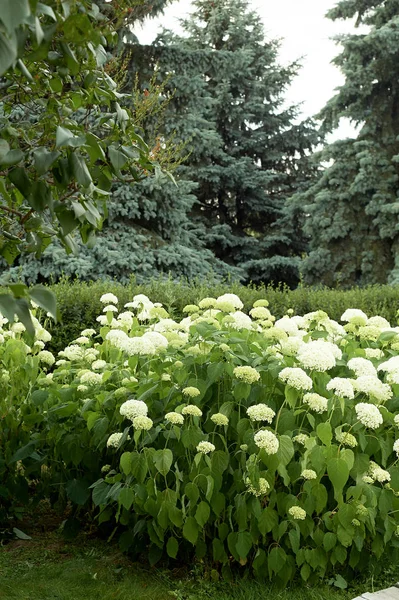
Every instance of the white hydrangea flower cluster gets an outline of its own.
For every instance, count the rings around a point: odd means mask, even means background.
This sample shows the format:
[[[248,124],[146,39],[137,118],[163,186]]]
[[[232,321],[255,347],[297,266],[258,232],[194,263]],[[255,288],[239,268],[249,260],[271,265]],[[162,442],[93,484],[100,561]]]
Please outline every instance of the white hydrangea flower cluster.
[[[371,359],[375,359],[379,360],[380,359],[384,356],[384,352],[381,349],[377,348],[366,348],[364,349],[366,356],[366,358],[370,360]]]
[[[105,360],[99,359],[92,362],[91,367],[95,371],[104,369],[107,365],[107,363]]]
[[[52,366],[55,362],[55,358],[53,354],[50,352],[45,350],[41,350],[37,355],[40,361],[48,365],[48,366]]]
[[[107,447],[112,447],[116,448],[118,447],[120,442],[123,435],[122,433],[114,433],[110,435],[107,441]]]
[[[141,430],[147,431],[151,429],[153,425],[153,421],[149,418],[147,416],[139,415],[134,418],[132,422],[135,429],[140,431]]]
[[[254,435],[254,441],[256,445],[260,448],[265,450],[268,455],[272,455],[277,453],[279,448],[279,443],[278,439],[275,434],[268,430],[261,430]]]
[[[255,422],[256,421],[264,421],[270,424],[275,416],[275,411],[265,404],[261,403],[256,405],[249,407],[246,412],[251,421]]]
[[[301,473],[301,477],[307,480],[312,480],[317,479],[317,474],[314,470],[310,469],[304,469]]]
[[[111,304],[115,305],[118,304],[118,300],[117,296],[112,293],[104,293],[100,298],[100,302],[103,304]]]
[[[233,373],[236,378],[246,383],[251,384],[256,382],[260,380],[260,375],[257,370],[250,366],[238,366],[233,369]]]
[[[339,377],[335,377],[329,381],[326,387],[327,391],[333,391],[338,397],[350,399],[354,399],[354,391],[353,386],[350,380],[343,378]]]
[[[336,359],[331,348],[332,344],[318,340],[315,340],[301,346],[298,352],[297,357],[298,361],[307,369],[324,372],[329,370],[336,366]]]
[[[366,376],[376,377],[378,372],[370,360],[360,357],[354,357],[348,361],[347,365],[350,370],[354,371],[357,377]]]
[[[341,321],[352,323],[359,326],[364,326],[368,323],[368,318],[366,314],[362,310],[358,309],[347,309],[341,316]]]
[[[298,506],[293,506],[288,510],[288,514],[295,520],[305,520],[307,515],[305,510]]]
[[[147,416],[148,412],[148,408],[145,402],[138,400],[134,399],[130,399],[122,404],[119,411],[121,415],[130,420],[133,421],[133,419],[139,416]]]
[[[336,434],[336,438],[338,442],[351,448],[355,448],[358,444],[358,443],[355,437],[351,433],[347,432],[337,432]]]
[[[200,396],[201,393],[199,389],[193,386],[190,386],[183,389],[182,392],[183,395],[190,398],[194,398]]]
[[[175,425],[179,425],[177,426],[183,425],[184,421],[184,417],[182,414],[175,412],[170,412],[165,415],[165,420],[169,423]]]
[[[374,399],[379,403],[383,403],[392,398],[393,394],[392,390],[389,384],[384,383],[379,380],[377,376],[373,376],[363,375],[354,380],[353,385],[354,389],[358,392],[364,393],[370,397]]]
[[[205,454],[209,454],[209,453],[214,451],[215,450],[215,446],[211,443],[206,441],[203,441],[198,444],[196,448],[199,453]]]
[[[359,421],[366,427],[372,429],[377,429],[383,422],[383,418],[378,408],[374,404],[364,403],[360,403],[355,406],[356,415]]]
[[[398,439],[394,442],[393,446],[393,450],[396,454],[399,459],[399,439]]]
[[[279,379],[288,385],[296,389],[301,390],[311,390],[313,383],[311,378],[306,374],[304,370],[298,367],[286,367],[278,375]]]
[[[182,410],[182,414],[185,415],[192,416],[201,417],[203,413],[202,413],[201,409],[194,405],[186,405]]]
[[[369,469],[367,476],[371,478],[373,483],[376,481],[380,483],[385,483],[391,481],[391,476],[388,471],[382,469],[379,465],[372,461],[370,461]]]
[[[259,484],[255,487],[251,482],[250,478],[247,478],[246,481],[247,492],[257,497],[259,497],[267,495],[270,489],[270,485],[269,484],[265,478],[260,477],[258,483]]]
[[[211,420],[215,425],[220,426],[226,426],[230,423],[228,417],[221,413],[216,413],[210,417]]]
[[[235,311],[237,312],[231,313],[228,317],[228,321],[226,316],[226,323],[229,327],[233,329],[240,330],[246,329],[248,330],[252,329],[253,325],[252,319],[244,313],[240,311]]]
[[[322,413],[326,411],[328,406],[328,399],[316,393],[306,393],[303,397],[303,402],[308,405],[310,409],[317,413]]]
[[[293,442],[299,443],[301,445],[305,445],[307,440],[309,439],[309,436],[306,434],[298,434],[292,438]]]
[[[93,371],[85,371],[87,372],[83,372],[80,376],[80,380],[81,384],[86,385],[92,386],[99,385],[102,383],[102,374],[91,372]]]

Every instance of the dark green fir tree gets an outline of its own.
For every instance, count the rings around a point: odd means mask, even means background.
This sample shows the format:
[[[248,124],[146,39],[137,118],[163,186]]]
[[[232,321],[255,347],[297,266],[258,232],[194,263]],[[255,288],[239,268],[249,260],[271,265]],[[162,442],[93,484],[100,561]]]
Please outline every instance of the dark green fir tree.
[[[166,116],[165,131],[167,135],[174,132],[180,140],[187,142],[190,156],[179,171],[185,179],[198,183],[194,193],[197,200],[190,213],[190,218],[201,239],[218,259],[238,272],[244,282],[285,282],[292,286],[298,282],[300,257],[306,248],[297,212],[288,201],[294,193],[308,185],[314,174],[309,158],[312,148],[320,140],[312,121],[298,123],[299,107],[286,105],[285,94],[300,65],[296,63],[283,68],[278,61],[279,42],[266,40],[262,21],[245,0],[198,0],[193,3],[195,13],[182,22],[183,32],[181,36],[165,30],[151,46],[132,48],[131,73],[140,72],[144,86],[146,68],[149,77],[154,66],[161,81],[169,76],[168,88],[175,91]]]
[[[297,206],[304,206],[305,229],[310,241],[310,251],[303,264],[304,279],[307,283],[347,286],[382,282],[399,283],[399,229],[398,225],[399,199],[399,0],[343,0],[327,14],[333,20],[355,18],[360,31],[339,38],[343,51],[334,61],[345,76],[345,82],[321,113],[325,131],[331,131],[338,126],[341,117],[347,117],[360,128],[357,138],[338,141],[326,147],[319,157],[320,164],[328,165],[320,175],[318,181],[296,200]]]

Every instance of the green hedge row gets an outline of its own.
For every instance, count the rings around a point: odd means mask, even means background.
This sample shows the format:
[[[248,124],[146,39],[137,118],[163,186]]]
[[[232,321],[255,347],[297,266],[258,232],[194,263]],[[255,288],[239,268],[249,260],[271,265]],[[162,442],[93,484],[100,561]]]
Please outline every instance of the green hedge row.
[[[295,314],[301,315],[314,310],[324,310],[337,321],[346,308],[360,308],[370,316],[378,314],[388,319],[393,326],[397,324],[397,311],[399,307],[399,286],[378,285],[348,290],[334,290],[326,288],[317,289],[302,287],[292,290],[284,287],[274,288],[270,286],[246,287],[234,282],[217,283],[185,282],[176,283],[171,280],[155,280],[145,284],[138,285],[133,281],[128,285],[122,285],[114,281],[101,281],[89,283],[64,279],[59,283],[51,286],[56,295],[62,318],[62,324],[49,326],[53,338],[50,349],[57,352],[77,337],[82,329],[94,326],[96,317],[103,311],[99,299],[104,292],[112,292],[118,296],[121,307],[135,295],[141,293],[146,295],[154,302],[161,302],[173,317],[181,316],[184,305],[196,302],[207,296],[215,297],[228,292],[237,294],[245,304],[245,309],[250,309],[254,301],[260,298],[268,298],[271,312],[278,318],[284,315],[289,308],[293,309]]]

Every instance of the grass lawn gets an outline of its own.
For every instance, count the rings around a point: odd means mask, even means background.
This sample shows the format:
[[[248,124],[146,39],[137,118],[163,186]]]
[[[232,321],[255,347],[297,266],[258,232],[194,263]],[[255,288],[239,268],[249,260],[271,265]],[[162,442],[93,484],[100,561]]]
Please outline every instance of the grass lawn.
[[[399,580],[399,565],[390,565],[375,580],[371,576],[344,591],[325,584],[313,588],[303,585],[293,585],[283,591],[274,589],[269,584],[246,581],[234,583],[213,583],[205,580],[199,575],[185,570],[167,571],[143,566],[130,561],[114,546],[82,533],[74,541],[66,541],[54,526],[49,525],[47,530],[34,527],[34,531],[23,529],[32,536],[31,540],[17,540],[0,547],[0,600],[165,600],[173,598],[183,600],[349,600],[362,593],[388,587]]]

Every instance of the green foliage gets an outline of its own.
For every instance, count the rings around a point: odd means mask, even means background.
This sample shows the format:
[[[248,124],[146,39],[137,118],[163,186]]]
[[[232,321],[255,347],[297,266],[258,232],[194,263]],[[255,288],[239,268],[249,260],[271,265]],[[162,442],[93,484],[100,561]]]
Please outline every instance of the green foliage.
[[[287,316],[275,322],[265,305],[247,317],[239,296],[229,293],[216,299],[207,298],[184,310],[192,316],[176,321],[141,293],[122,309],[122,300],[108,290],[99,300],[104,308],[93,330],[84,332],[59,354],[59,361],[37,344],[30,348],[24,344],[20,324],[3,325],[3,361],[19,361],[27,370],[15,390],[9,374],[4,378],[6,405],[16,432],[12,439],[3,433],[3,469],[14,478],[39,479],[36,497],[45,495],[60,506],[72,502],[74,517],[91,515],[118,536],[121,549],[141,557],[145,552],[151,565],[167,559],[203,560],[225,579],[246,566],[260,579],[268,578],[284,586],[299,572],[302,579],[311,583],[331,574],[336,587],[345,587],[347,580],[399,545],[399,483],[397,431],[398,423],[398,334],[380,318],[369,319],[357,309],[344,315],[345,329],[321,310],[300,318]],[[35,321],[37,338],[48,340],[48,333]]]
[[[283,68],[277,63],[278,41],[266,41],[261,19],[244,0],[194,1],[194,13],[181,23],[185,35],[179,36],[169,31],[163,32],[152,46],[134,46],[129,69],[139,72],[142,85],[146,86],[151,73],[147,67],[155,67],[160,81],[169,75],[168,87],[174,93],[165,116],[164,132],[176,132],[177,139],[186,141],[190,154],[180,170],[184,178],[197,183],[194,193],[197,200],[189,214],[197,234],[218,259],[226,264],[245,281],[266,282],[277,281],[295,285],[298,280],[299,257],[305,248],[296,211],[288,208],[288,200],[294,192],[306,185],[314,173],[307,157],[311,148],[320,141],[311,121],[296,125],[292,122],[298,117],[298,107],[283,108],[285,90],[297,73],[299,66],[295,63]]]
[[[398,66],[396,55],[398,44],[397,28],[399,4],[397,0],[383,1],[343,0],[327,14],[332,20],[356,18],[357,25],[368,27],[361,32],[339,37],[342,52],[334,61],[344,74],[345,82],[320,114],[325,131],[330,131],[337,127],[342,116],[349,119],[360,128],[357,138],[338,141],[326,147],[315,159],[323,168],[317,182],[297,198],[296,205],[304,214],[304,230],[310,241],[310,250],[303,263],[302,271],[306,282],[312,284],[321,282],[330,286],[348,286],[398,281],[398,243],[396,220],[398,210],[397,191],[399,146],[398,142],[399,122],[396,114]]]

